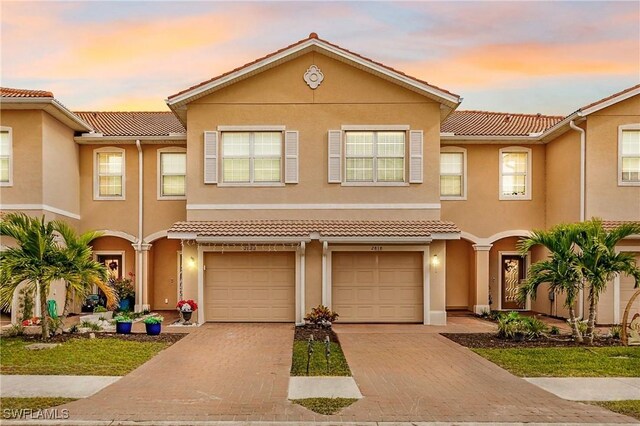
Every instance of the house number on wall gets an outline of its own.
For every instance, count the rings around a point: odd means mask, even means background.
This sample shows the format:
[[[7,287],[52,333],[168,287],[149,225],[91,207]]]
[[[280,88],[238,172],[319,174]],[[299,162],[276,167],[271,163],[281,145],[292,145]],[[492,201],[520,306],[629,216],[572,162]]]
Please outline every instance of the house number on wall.
[[[371,251],[382,251],[382,246],[371,246]]]

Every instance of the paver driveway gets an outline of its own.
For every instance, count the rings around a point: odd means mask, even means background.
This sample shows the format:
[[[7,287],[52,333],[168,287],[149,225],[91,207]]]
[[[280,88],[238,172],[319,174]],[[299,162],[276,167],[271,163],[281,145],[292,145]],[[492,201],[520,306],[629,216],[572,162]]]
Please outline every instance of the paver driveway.
[[[118,382],[89,398],[67,404],[72,420],[88,419],[113,420],[194,420],[345,421],[421,421],[562,422],[600,423],[633,422],[630,418],[618,415],[597,407],[562,400],[510,374],[466,349],[436,334],[444,328],[413,325],[341,325],[336,328],[352,371],[364,397],[337,416],[320,416],[286,400],[291,358],[293,326],[278,324],[207,324],[187,336]],[[455,320],[447,331],[477,331],[489,327],[486,322],[465,324]]]

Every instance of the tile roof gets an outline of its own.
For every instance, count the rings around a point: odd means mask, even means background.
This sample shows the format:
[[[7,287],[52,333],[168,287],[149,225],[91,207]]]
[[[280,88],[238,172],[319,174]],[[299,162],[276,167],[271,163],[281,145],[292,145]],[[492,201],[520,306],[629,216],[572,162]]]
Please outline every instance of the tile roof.
[[[593,107],[617,97],[625,94],[629,92],[637,89],[640,88],[640,84],[636,85],[618,92],[606,97],[587,105],[580,108],[579,111],[585,110]]]
[[[38,90],[20,89],[12,88],[0,87],[0,97],[23,98],[53,98],[54,96],[52,92],[42,90]]]
[[[234,69],[202,82],[178,92],[168,97],[169,100],[188,92],[220,79],[226,76],[251,66],[308,41],[308,40],[315,39],[332,47],[348,54],[352,55],[371,63],[385,68],[388,70],[430,87],[437,90],[459,98],[460,96],[449,91],[407,74],[382,63],[378,62],[320,38],[316,33],[312,33],[307,37],[297,42],[252,61]]]
[[[92,125],[97,132],[101,133],[105,136],[167,136],[171,133],[185,133],[185,128],[171,111],[162,112],[73,112],[78,116]]]
[[[173,233],[180,233],[195,234],[199,237],[308,237],[312,233],[319,233],[321,237],[407,237],[412,238],[428,237],[435,233],[459,233],[457,226],[453,222],[435,221],[362,221],[340,220],[252,220],[248,221],[188,221],[175,223],[168,232]]]
[[[441,124],[441,132],[453,133],[457,136],[527,136],[531,133],[536,133],[541,132],[561,121],[565,117],[559,116],[550,116],[539,114],[522,114],[469,110],[471,111],[455,111]]]

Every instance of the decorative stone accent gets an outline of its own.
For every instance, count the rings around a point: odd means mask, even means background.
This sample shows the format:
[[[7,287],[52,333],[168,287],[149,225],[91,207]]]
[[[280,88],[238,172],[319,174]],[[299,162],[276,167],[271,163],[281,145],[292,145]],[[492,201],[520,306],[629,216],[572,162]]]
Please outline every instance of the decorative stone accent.
[[[304,79],[308,86],[312,89],[316,89],[320,85],[324,78],[324,75],[316,65],[311,65],[304,75]]]
[[[60,345],[57,343],[33,343],[35,344],[30,344],[26,346],[25,345],[25,349],[30,350],[36,350],[51,349]]]

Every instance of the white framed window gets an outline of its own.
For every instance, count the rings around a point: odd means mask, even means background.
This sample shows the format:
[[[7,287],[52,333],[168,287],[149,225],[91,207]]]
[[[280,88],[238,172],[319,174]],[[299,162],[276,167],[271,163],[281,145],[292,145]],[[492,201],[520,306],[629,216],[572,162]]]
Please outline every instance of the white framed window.
[[[467,196],[467,151],[465,148],[453,147],[442,147],[440,155],[440,190],[441,200],[466,200]]]
[[[619,125],[618,146],[618,184],[621,186],[640,186],[640,124]]]
[[[158,200],[173,200],[186,198],[186,172],[187,168],[186,161],[186,148],[176,147],[170,147],[166,148],[158,149],[157,153],[158,185]]]
[[[13,186],[13,156],[12,133],[12,128],[10,127],[0,126],[0,186]]]
[[[531,149],[522,147],[508,147],[500,149],[499,154],[499,200],[531,200]]]
[[[406,182],[405,171],[406,131],[390,131],[383,130],[377,131],[356,130],[344,132],[345,172],[345,184],[397,184]]]
[[[125,200],[125,149],[114,147],[105,147],[94,150],[94,199],[99,200]]]
[[[230,132],[222,132],[222,184],[251,185],[282,185],[282,167],[283,131],[232,131]]]

